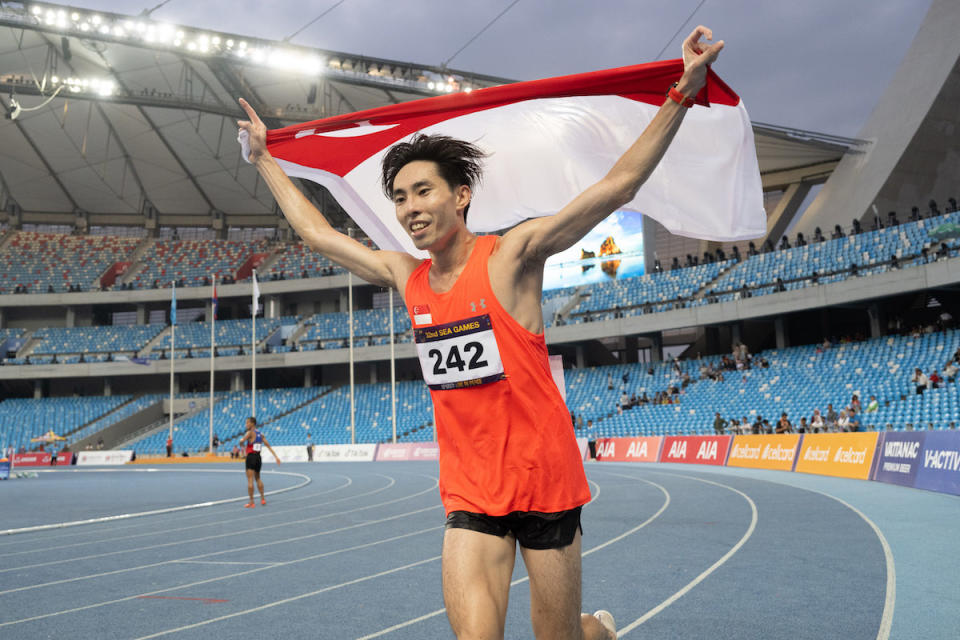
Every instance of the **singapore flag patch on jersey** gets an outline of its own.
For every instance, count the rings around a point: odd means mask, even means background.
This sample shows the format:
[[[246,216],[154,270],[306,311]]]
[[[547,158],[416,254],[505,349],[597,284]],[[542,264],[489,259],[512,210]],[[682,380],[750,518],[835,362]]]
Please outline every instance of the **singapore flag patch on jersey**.
[[[430,310],[429,305],[413,305],[413,320],[415,325],[428,325],[433,323],[432,317]]]

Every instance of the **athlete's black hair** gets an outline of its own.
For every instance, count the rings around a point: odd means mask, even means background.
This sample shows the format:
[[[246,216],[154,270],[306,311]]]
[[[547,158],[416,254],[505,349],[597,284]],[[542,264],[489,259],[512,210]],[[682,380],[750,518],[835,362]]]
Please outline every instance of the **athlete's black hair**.
[[[256,417],[252,416],[248,416],[247,421],[251,421],[255,426],[257,424],[257,420]]]
[[[482,180],[482,162],[487,154],[474,144],[443,135],[418,134],[409,142],[399,143],[390,148],[383,158],[381,177],[383,191],[388,199],[393,199],[393,186],[396,175],[408,163],[419,160],[435,162],[440,175],[452,189],[464,184],[472,188]],[[464,222],[469,208],[469,203],[464,210]]]

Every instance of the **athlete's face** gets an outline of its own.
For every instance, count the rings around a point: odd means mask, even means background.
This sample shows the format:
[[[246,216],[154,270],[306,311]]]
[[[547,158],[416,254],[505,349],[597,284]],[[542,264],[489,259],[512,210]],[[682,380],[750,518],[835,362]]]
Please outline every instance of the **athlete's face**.
[[[465,184],[452,188],[439,173],[436,164],[430,161],[415,161],[407,164],[398,172],[394,180],[393,195],[397,218],[409,235],[418,249],[439,249],[441,243],[460,227],[464,225],[462,211],[470,203],[471,191]]]

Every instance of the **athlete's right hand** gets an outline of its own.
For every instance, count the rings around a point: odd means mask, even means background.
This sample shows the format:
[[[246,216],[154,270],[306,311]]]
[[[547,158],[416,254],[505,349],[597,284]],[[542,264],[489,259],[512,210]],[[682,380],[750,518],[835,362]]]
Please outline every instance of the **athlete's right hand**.
[[[242,98],[239,98],[239,103],[247,115],[250,120],[238,120],[237,124],[241,132],[245,131],[248,136],[248,141],[250,152],[247,160],[254,164],[262,157],[268,154],[266,143],[266,127],[250,104]]]

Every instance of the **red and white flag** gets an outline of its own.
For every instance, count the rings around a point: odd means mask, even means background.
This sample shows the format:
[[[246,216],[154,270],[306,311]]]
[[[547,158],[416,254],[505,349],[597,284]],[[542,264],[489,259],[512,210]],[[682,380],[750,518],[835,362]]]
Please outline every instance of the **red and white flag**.
[[[369,237],[381,248],[419,254],[395,216],[394,205],[383,194],[380,183],[380,158],[392,144],[410,139],[415,133],[443,134],[474,143],[490,155],[485,161],[483,182],[474,191],[467,227],[476,233],[503,229],[529,218],[554,214],[589,186],[599,181],[638,137],[657,112],[669,88],[683,73],[681,59],[493,87],[386,106],[269,131],[267,147],[288,175],[312,180],[325,186]],[[626,208],[653,217],[673,233],[696,238],[724,241],[754,238],[767,233],[761,183],[750,121],[741,100],[713,71],[657,168]],[[246,132],[242,130],[240,140],[247,158]]]

